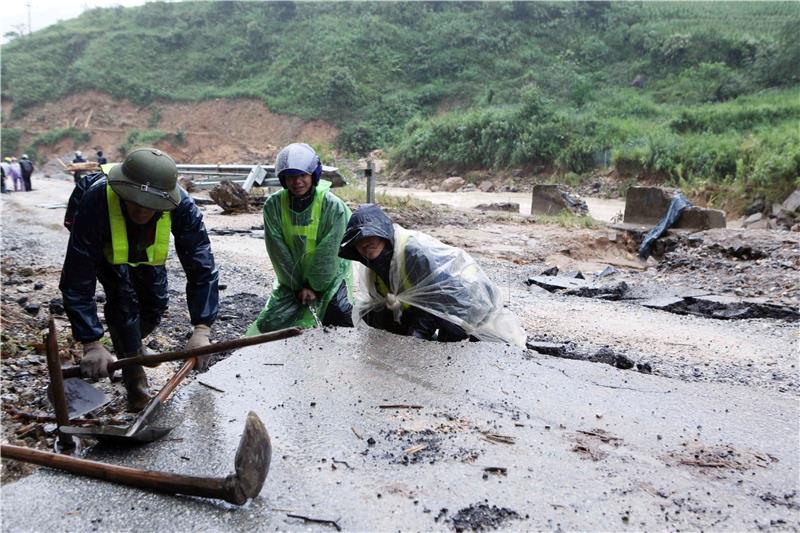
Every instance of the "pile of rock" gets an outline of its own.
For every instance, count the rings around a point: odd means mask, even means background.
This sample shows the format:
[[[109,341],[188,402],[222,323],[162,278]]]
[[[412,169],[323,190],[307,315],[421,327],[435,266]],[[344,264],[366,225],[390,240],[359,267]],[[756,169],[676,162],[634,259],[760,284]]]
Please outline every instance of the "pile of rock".
[[[782,204],[774,204],[768,211],[763,201],[757,202],[750,206],[746,212],[747,217],[742,222],[742,227],[749,229],[788,229],[794,231],[800,231],[800,189],[793,192]]]
[[[584,216],[588,214],[588,207],[585,201],[578,196],[571,193],[565,186],[558,184],[538,184],[533,187],[531,210],[531,214],[537,214],[556,215],[563,210],[567,210],[579,216]]]

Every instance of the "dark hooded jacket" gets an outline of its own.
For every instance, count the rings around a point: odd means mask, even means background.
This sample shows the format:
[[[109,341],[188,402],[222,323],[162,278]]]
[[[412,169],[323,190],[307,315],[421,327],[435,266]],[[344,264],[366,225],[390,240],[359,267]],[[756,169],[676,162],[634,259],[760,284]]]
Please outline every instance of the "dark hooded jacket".
[[[339,257],[360,262],[375,273],[386,285],[390,286],[389,273],[395,245],[395,234],[392,220],[376,204],[364,204],[353,213],[342,241]],[[402,335],[409,335],[428,340],[457,341],[469,337],[462,328],[414,306],[410,306],[402,314],[400,323],[395,322],[393,313],[387,309],[373,311],[364,316],[364,320],[368,325]],[[410,241],[405,248],[405,271],[412,286],[427,278],[437,269],[426,251]],[[374,236],[384,239],[387,243],[380,255],[374,260],[367,260],[357,251],[355,244],[359,239]],[[458,308],[459,302],[448,302]]]
[[[107,261],[103,252],[104,244],[111,242],[111,234],[106,193],[107,184],[103,173],[85,176],[71,198],[65,224],[71,232],[59,287],[62,292],[65,309],[72,325],[74,338],[82,343],[101,338],[104,330],[98,319],[95,298],[98,268]],[[186,297],[192,324],[212,325],[218,312],[218,273],[201,213],[189,195],[181,188],[181,202],[171,213],[171,229],[177,254],[187,278]],[[129,230],[129,241],[133,236]],[[131,242],[131,250],[136,243]]]

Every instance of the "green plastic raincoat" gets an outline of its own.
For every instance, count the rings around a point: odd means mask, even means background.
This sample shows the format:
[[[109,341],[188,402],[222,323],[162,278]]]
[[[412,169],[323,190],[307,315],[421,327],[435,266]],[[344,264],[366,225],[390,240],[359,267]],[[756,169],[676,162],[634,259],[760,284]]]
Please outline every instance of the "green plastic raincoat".
[[[309,309],[298,301],[296,294],[305,287],[311,288],[319,297],[314,305],[317,315],[324,318],[329,303],[338,291],[343,281],[347,284],[348,298],[352,303],[352,274],[350,261],[338,257],[339,246],[351,214],[347,204],[330,192],[331,182],[321,180],[316,188],[314,201],[302,212],[294,212],[289,207],[289,192],[285,189],[269,196],[264,204],[263,211],[266,248],[276,275],[273,290],[262,311],[245,333],[249,336],[288,327],[315,328],[316,322]]]

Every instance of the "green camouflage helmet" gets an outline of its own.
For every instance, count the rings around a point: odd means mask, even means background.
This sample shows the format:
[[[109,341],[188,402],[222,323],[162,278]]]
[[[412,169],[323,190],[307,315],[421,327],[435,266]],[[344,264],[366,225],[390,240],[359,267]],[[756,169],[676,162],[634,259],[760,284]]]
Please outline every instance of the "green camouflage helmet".
[[[158,149],[150,147],[143,147],[132,150],[121,165],[116,165],[108,172],[108,182],[114,192],[123,199],[143,207],[159,211],[167,211],[175,209],[181,201],[180,189],[177,183],[177,168],[175,162],[170,156]]]

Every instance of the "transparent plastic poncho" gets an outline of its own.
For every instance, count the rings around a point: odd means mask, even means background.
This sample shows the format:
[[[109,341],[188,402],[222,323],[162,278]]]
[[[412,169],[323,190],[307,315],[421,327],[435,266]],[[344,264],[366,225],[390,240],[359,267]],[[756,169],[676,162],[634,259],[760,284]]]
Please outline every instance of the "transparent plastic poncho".
[[[518,317],[505,307],[501,291],[491,281],[472,257],[462,250],[445,244],[430,236],[394,224],[394,251],[390,266],[388,292],[386,296],[381,295],[376,285],[376,274],[360,264],[355,264],[360,290],[354,305],[353,318],[357,325],[368,313],[386,308],[392,312],[395,320],[399,323],[405,308],[413,306],[461,327],[468,334],[480,340],[506,343],[525,348],[526,336]]]

